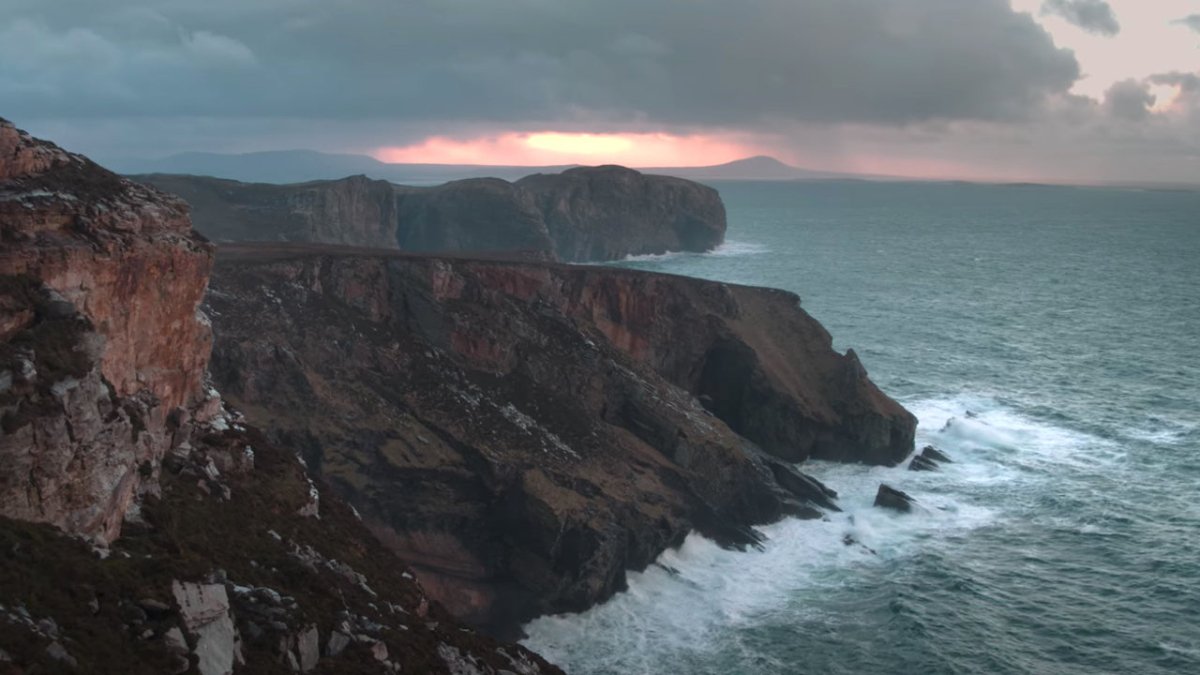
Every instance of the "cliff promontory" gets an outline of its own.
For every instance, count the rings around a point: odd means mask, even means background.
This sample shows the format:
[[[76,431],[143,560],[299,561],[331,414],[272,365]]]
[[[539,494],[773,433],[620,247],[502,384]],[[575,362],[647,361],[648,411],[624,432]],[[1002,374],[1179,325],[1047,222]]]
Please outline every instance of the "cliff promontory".
[[[565,261],[597,261],[618,259],[631,255],[660,254],[671,251],[709,251],[723,242],[726,228],[725,208],[715,189],[679,178],[648,175],[621,166],[578,167],[556,174],[535,174],[517,181],[516,185],[532,194],[543,216],[558,258]]]
[[[431,187],[400,186],[359,176],[291,185],[252,184],[214,178],[160,174],[140,176],[136,179],[182,197],[191,205],[193,222],[199,231],[217,241],[304,242],[398,249],[410,252],[496,254],[577,262],[611,260],[638,254],[709,250],[722,243],[726,227],[725,209],[715,189],[685,180],[644,174],[620,167],[574,168],[563,173],[531,176],[514,183],[496,179],[468,179]]]
[[[893,464],[911,451],[915,418],[876,389],[855,357],[834,352],[828,335],[790,293],[617,269],[427,257],[303,246],[230,245],[220,252],[208,304],[217,335],[212,372],[224,392],[281,443],[301,448],[308,463],[357,508],[378,538],[412,564],[428,590],[458,616],[504,634],[537,614],[584,609],[623,588],[626,570],[643,568],[694,528],[732,547],[757,543],[751,525],[836,507],[832,493],[791,465],[809,456]]]
[[[206,381],[212,331],[199,308],[212,264],[212,247],[189,227],[185,203],[119,177],[81,157],[35,139],[0,119],[0,551],[0,673],[226,674],[233,673],[559,673],[528,650],[476,634],[434,603],[398,558],[376,541],[359,516],[301,462],[293,450],[271,442],[224,402]]]

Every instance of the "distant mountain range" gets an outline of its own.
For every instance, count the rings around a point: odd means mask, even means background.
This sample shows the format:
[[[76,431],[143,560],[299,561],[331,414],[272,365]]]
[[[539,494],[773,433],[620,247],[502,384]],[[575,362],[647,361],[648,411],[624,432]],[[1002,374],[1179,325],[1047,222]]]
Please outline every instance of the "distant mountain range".
[[[288,150],[237,154],[190,152],[153,160],[131,159],[110,161],[109,166],[124,174],[187,174],[218,177],[246,182],[271,183],[295,183],[360,175],[402,184],[438,184],[466,178],[494,177],[512,181],[536,173],[557,173],[578,165],[528,166],[386,163],[366,155],[326,153],[308,150]],[[643,173],[661,174],[696,180],[787,180],[853,178],[866,178],[860,175],[816,171],[794,167],[768,156],[757,156],[717,165],[698,167],[653,167],[639,168]]]

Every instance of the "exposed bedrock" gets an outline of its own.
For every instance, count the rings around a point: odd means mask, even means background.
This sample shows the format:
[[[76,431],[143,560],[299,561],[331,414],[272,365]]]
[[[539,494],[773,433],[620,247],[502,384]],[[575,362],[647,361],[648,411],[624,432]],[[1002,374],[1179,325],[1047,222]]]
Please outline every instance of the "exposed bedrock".
[[[233,246],[221,249],[208,303],[217,334],[212,371],[225,395],[280,441],[303,449],[310,464],[357,507],[379,538],[413,564],[427,589],[459,616],[502,633],[539,614],[583,609],[624,587],[626,570],[643,568],[694,528],[731,547],[757,544],[752,526],[788,515],[816,516],[816,507],[834,508],[834,493],[790,465],[811,455],[856,461],[895,462],[911,450],[914,418],[871,385],[856,358],[833,353],[828,336],[791,294],[625,270],[356,253],[299,246]]]
[[[82,157],[35,139],[0,119],[0,310],[0,414],[3,426],[0,449],[0,514],[46,522],[104,542],[116,536],[126,507],[149,473],[137,471],[142,462],[156,462],[171,445],[177,426],[200,401],[211,342],[210,326],[198,312],[212,262],[211,246],[191,230],[183,201],[118,177]]]
[[[517,645],[502,644],[466,628],[430,599],[400,560],[380,544],[349,507],[305,468],[291,448],[272,444],[203,384],[211,346],[211,327],[198,309],[208,281],[213,249],[191,230],[182,201],[117,177],[85,159],[35,139],[0,119],[0,552],[0,671],[7,673],[279,673],[559,673],[558,669]]]

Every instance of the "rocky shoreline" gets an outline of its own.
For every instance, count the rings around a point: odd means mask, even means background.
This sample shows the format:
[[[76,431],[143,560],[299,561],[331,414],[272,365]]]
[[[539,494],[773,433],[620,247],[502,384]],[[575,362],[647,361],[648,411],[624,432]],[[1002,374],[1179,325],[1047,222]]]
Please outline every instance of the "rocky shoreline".
[[[836,509],[836,495],[793,465],[809,457],[893,465],[911,453],[916,419],[873,385],[855,354],[833,352],[830,337],[790,293],[617,269],[304,244],[227,245],[215,248],[193,230],[182,201],[120,177],[0,121],[0,544],[10,554],[0,564],[0,672],[352,672],[553,673],[556,667],[508,642],[532,616],[591,607],[624,587],[626,571],[643,568],[694,530],[736,549],[759,544],[758,524]],[[532,189],[558,231],[575,231],[571,251],[597,250],[578,215],[590,207],[582,173],[562,186]]]

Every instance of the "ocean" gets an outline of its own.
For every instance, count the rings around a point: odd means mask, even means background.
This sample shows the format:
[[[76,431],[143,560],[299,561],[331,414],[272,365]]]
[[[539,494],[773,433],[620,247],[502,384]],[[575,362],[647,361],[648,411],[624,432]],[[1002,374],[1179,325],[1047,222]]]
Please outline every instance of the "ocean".
[[[541,618],[526,626],[528,645],[575,675],[658,673],[771,675],[805,673],[1200,673],[1200,193],[1033,186],[830,181],[790,183],[717,183],[729,212],[728,242],[712,254],[668,254],[621,262],[628,267],[788,289],[832,332],[838,350],[854,347],[876,383],[920,417],[917,445],[933,444],[955,460],[936,473],[809,461],[801,467],[840,492],[843,511],[815,521],[788,520],[762,528],[769,538],[762,552],[729,552],[696,535],[642,573],[632,573],[627,591],[586,613]],[[900,488],[919,501],[917,512],[903,516],[870,506],[881,481]],[[862,545],[842,544],[849,533]]]

